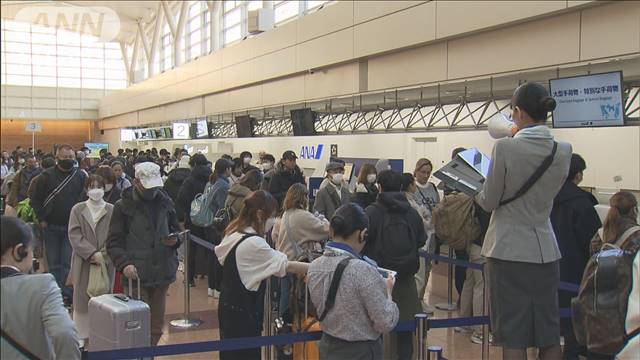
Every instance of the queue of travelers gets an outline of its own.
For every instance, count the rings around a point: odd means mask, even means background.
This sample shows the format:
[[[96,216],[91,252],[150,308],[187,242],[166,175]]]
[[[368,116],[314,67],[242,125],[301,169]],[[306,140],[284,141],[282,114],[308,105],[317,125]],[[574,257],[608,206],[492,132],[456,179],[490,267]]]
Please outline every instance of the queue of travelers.
[[[208,277],[208,295],[217,299],[221,339],[260,336],[263,327],[264,297],[267,282],[278,277],[278,314],[287,331],[301,331],[293,322],[300,307],[293,288],[307,287],[323,335],[317,349],[321,359],[412,359],[415,351],[412,332],[391,332],[386,352],[382,340],[397,324],[413,319],[416,313],[433,313],[430,275],[433,264],[420,253],[439,254],[442,244],[434,214],[447,205],[451,196],[462,196],[455,188],[439,189],[430,179],[435,166],[428,158],[419,159],[409,174],[392,170],[388,159],[361,165],[352,189],[342,159],[332,158],[324,169],[326,175],[315,196],[310,196],[307,181],[293,151],[285,151],[278,161],[271,154],[261,153],[255,167],[252,153],[245,151],[236,158],[226,155],[212,162],[203,154],[190,155],[184,151],[120,149],[115,157],[105,149],[92,161],[84,148],[77,152],[71,146],[62,144],[51,156],[38,151],[2,152],[2,187],[9,209],[20,208],[20,218],[35,224],[31,227],[12,216],[2,216],[2,329],[11,345],[2,347],[2,356],[10,356],[24,347],[41,358],[80,359],[80,348],[89,349],[88,301],[91,297],[129,289],[129,280],[140,281],[139,297],[150,306],[150,344],[157,345],[163,333],[168,288],[176,280],[183,237],[176,235],[184,230],[215,245],[213,252],[194,246],[182,263],[190,268],[187,286],[194,286],[198,275]],[[560,282],[583,283],[593,255],[613,246],[635,252],[640,245],[637,199],[629,191],[612,195],[606,219],[602,222],[594,208],[598,201],[579,186],[588,165],[566,142],[556,141],[544,123],[555,102],[541,85],[527,82],[516,89],[511,100],[512,117],[519,130],[514,137],[498,140],[493,148],[491,166],[481,191],[473,197],[465,195],[477,230],[457,256],[484,267],[485,273],[470,269],[456,269],[461,317],[484,315],[484,288],[488,289],[491,334],[485,340],[479,326],[456,328],[456,332],[468,332],[472,343],[487,341],[501,347],[504,359],[527,359],[527,348],[537,348],[539,359],[614,358],[589,347],[570,320],[560,319],[560,308],[572,307],[572,295],[559,292]],[[44,243],[45,274],[28,276],[38,239]],[[629,330],[640,323],[640,301],[631,289],[626,317]],[[220,352],[221,359],[260,359],[260,348]],[[619,348],[620,354],[637,355],[637,335]],[[18,289],[33,298],[29,303],[19,302],[9,294]]]

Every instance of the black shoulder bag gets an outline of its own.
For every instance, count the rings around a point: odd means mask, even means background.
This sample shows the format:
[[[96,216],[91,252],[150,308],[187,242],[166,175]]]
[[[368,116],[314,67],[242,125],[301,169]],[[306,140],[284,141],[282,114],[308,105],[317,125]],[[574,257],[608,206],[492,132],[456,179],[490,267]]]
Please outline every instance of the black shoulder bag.
[[[342,275],[349,262],[352,258],[348,257],[339,262],[334,273],[330,286],[329,291],[324,307],[322,314],[318,318],[319,321],[323,321],[329,311],[333,308],[335,304],[335,300]]]
[[[541,164],[531,176],[517,192],[512,197],[505,200],[501,200],[499,204],[501,206],[505,205],[517,199],[522,196],[537,182],[550,166],[552,163],[557,150],[557,142],[554,141],[552,151],[550,155],[545,158]]]

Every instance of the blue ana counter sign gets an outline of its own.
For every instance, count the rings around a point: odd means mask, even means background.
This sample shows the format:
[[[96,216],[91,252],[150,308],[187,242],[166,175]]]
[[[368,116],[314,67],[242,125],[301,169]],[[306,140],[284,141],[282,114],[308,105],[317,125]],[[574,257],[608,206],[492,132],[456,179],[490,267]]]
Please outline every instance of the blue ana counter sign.
[[[557,106],[553,114],[553,126],[557,128],[566,127],[586,127],[609,126],[619,126],[624,125],[624,109],[622,99],[622,72],[606,73],[549,80],[551,96],[556,100]]]
[[[305,145],[301,147],[300,154],[300,158],[303,159],[307,159],[318,160],[321,158],[324,146],[323,144],[319,144],[317,145],[310,145],[312,146]]]

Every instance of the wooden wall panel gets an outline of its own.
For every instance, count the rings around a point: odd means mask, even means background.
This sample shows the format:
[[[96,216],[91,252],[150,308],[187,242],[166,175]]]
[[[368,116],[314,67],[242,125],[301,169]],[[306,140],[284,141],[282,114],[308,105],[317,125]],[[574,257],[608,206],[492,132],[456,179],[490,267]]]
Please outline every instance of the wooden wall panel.
[[[52,151],[54,144],[62,144],[67,143],[78,149],[91,140],[92,124],[92,120],[38,120],[42,126],[43,131],[35,134],[35,145],[36,149],[41,149],[46,152]],[[28,120],[1,119],[0,122],[0,149],[12,150],[19,145],[26,149],[31,147],[32,139],[32,134],[25,131],[25,127]]]

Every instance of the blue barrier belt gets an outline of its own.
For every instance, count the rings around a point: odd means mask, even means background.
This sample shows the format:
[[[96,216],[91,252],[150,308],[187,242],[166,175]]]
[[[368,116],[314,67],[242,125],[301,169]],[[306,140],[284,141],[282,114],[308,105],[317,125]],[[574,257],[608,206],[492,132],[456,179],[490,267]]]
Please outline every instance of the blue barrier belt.
[[[200,238],[191,234],[190,235],[190,239],[195,243],[206,248],[207,249],[211,251],[214,251],[215,245]]]

